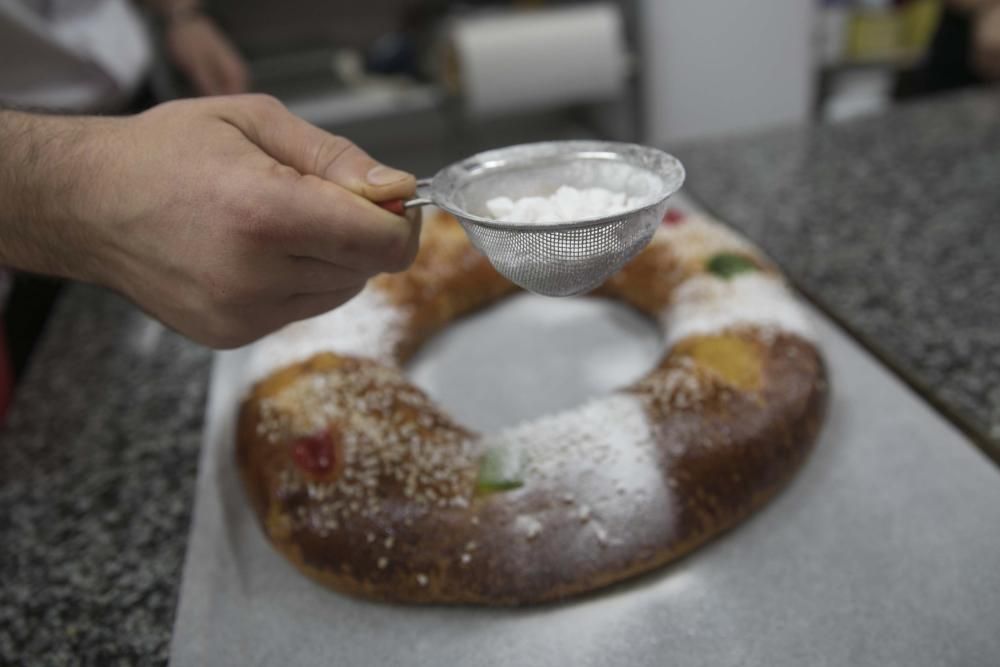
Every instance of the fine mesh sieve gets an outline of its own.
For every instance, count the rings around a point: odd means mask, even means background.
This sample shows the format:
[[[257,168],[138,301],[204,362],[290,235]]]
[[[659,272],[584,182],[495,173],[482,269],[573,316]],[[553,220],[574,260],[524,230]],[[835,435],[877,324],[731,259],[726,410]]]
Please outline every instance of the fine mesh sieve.
[[[474,246],[484,253],[499,273],[529,291],[548,296],[571,296],[596,289],[648,244],[666,211],[668,198],[681,187],[686,173],[678,159],[657,149],[634,144],[600,141],[561,141],[519,145],[483,152],[440,170],[433,178],[418,181],[417,198],[406,202],[405,207],[433,204],[457,217]],[[516,198],[552,195],[562,184],[580,189],[599,187],[637,199],[641,206],[614,215],[543,224],[493,220],[485,203],[496,196]]]

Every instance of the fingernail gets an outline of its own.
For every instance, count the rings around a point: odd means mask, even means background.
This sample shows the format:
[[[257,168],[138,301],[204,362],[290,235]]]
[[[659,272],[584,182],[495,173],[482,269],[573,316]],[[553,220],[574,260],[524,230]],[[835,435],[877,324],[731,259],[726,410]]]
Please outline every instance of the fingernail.
[[[388,185],[402,180],[411,176],[405,172],[390,168],[383,165],[377,165],[368,172],[366,178],[369,184],[377,186]]]

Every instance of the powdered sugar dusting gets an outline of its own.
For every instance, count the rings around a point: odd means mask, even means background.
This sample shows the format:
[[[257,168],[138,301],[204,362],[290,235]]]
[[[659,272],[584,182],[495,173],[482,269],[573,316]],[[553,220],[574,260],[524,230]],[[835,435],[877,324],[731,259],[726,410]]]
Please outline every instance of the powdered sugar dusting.
[[[293,520],[294,526],[306,525],[322,536],[358,520],[384,516],[382,488],[395,483],[418,516],[434,509],[469,506],[479,452],[466,434],[435,410],[429,398],[411,386],[397,368],[353,359],[342,367],[299,378],[273,397],[261,399],[258,433],[272,443],[291,443],[304,436],[331,431],[340,448],[337,454],[343,461],[343,473],[330,479],[314,479],[295,466],[283,472],[276,493],[279,498],[307,495],[311,503],[299,506]],[[377,544],[387,559],[395,541],[391,533],[379,534],[371,532],[366,535],[367,544]]]
[[[543,527],[542,523],[535,517],[528,515],[520,515],[516,517],[514,524],[514,531],[531,541],[542,533]]]
[[[332,352],[347,356],[367,357],[386,363],[392,363],[394,350],[401,337],[402,326],[406,318],[406,311],[390,303],[382,291],[370,285],[349,302],[325,314],[291,324],[252,345],[248,361],[247,379],[250,383],[259,380],[276,370],[306,359],[319,352]]]
[[[664,327],[668,337],[668,346],[687,336],[718,333],[741,325],[753,325],[763,328],[774,328],[796,334],[808,339],[813,339],[812,327],[797,301],[779,278],[758,272],[743,273],[730,279],[723,279],[710,274],[699,274],[687,280],[675,291],[673,304],[664,312]]]
[[[759,251],[751,244],[737,233],[722,225],[699,215],[691,214],[684,218],[682,224],[672,225],[661,225],[654,236],[653,243],[669,243],[672,253],[684,264],[702,264],[712,256],[722,252],[733,252],[756,257],[760,255]]]
[[[651,399],[665,410],[672,411],[682,411],[697,407],[701,401],[705,399],[707,388],[697,373],[696,364],[690,357],[683,356],[671,360],[670,364],[640,381],[637,387],[647,391]]]
[[[638,507],[652,506],[662,508],[670,501],[658,462],[656,445],[642,401],[634,396],[622,394],[613,395],[586,403],[575,409],[539,419],[484,437],[483,444],[488,447],[514,448],[524,451],[526,488],[542,486],[553,497],[563,499],[548,511],[558,513],[553,519],[558,522],[598,523],[603,541],[611,544],[616,534],[628,534],[627,522]],[[530,528],[523,520],[518,528]]]
[[[476,485],[485,451],[507,451],[511,469],[502,476],[524,484],[504,492],[499,503],[514,509],[499,529],[529,549],[565,533],[560,527],[573,526],[569,539],[574,551],[590,555],[593,550],[635,546],[641,538],[639,526],[657,522],[657,529],[670,529],[675,501],[669,461],[684,453],[685,442],[660,442],[649,417],[696,410],[716,387],[693,358],[678,354],[624,393],[615,393],[565,411],[480,437],[457,426],[406,379],[394,354],[412,311],[393,305],[382,290],[370,286],[351,302],[324,315],[291,325],[252,346],[247,371],[251,381],[323,351],[378,361],[355,360],[301,377],[276,396],[261,400],[258,433],[274,445],[333,430],[342,456],[342,475],[328,481],[312,479],[294,468],[281,472],[279,497],[306,497],[311,502],[296,506],[290,526],[308,527],[323,537],[363,519],[383,526],[365,536],[378,569],[396,568],[393,527],[382,501],[386,485],[395,485],[415,510],[404,523],[444,509],[479,507]],[[776,329],[812,338],[809,321],[780,277],[754,270],[723,278],[706,271],[706,260],[720,252],[735,252],[755,258],[760,255],[749,243],[720,225],[695,216],[678,225],[662,227],[655,242],[666,243],[688,269],[661,318],[668,346],[688,337],[750,325],[766,336]],[[474,540],[453,556],[459,568],[480,557]],[[428,585],[427,575],[416,573],[418,585]],[[552,501],[538,504],[538,493]]]

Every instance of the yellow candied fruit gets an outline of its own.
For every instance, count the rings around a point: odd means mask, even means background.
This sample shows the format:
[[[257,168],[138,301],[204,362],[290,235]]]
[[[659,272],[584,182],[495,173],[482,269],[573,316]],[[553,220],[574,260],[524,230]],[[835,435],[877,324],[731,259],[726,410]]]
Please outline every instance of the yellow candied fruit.
[[[716,336],[703,336],[685,340],[678,344],[675,352],[693,359],[698,366],[709,371],[737,389],[745,391],[754,391],[760,388],[762,381],[762,360],[755,345],[739,337],[730,335],[718,335]]]
[[[273,503],[268,512],[265,522],[265,528],[268,535],[275,541],[282,541],[286,540],[290,537],[292,530],[291,522],[289,518],[281,513],[280,509]]]

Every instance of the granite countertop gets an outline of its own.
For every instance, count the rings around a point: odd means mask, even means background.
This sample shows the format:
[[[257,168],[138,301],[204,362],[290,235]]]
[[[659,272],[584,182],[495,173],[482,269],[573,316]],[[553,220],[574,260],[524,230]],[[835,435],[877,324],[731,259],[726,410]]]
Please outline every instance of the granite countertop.
[[[689,171],[686,190],[717,215],[755,240],[780,263],[793,282],[812,300],[886,362],[1000,462],[1000,91],[972,92],[899,107],[889,113],[841,125],[787,129],[679,146],[676,151]]]
[[[90,665],[165,664],[189,528],[211,353],[155,324],[122,299],[99,288],[74,285],[63,296],[17,396],[0,444],[0,664]],[[785,130],[683,146],[676,150],[689,167],[689,193],[767,248],[807,294],[956,415],[983,442],[1000,440],[1000,193],[1000,93],[978,93],[904,108],[884,116],[836,127]]]
[[[162,328],[120,297],[98,288],[73,284],[61,298],[21,385],[0,442],[0,665],[101,665],[166,664],[189,526],[212,352]]]

